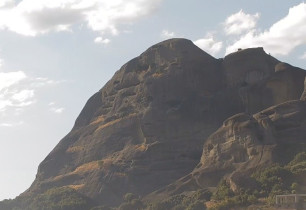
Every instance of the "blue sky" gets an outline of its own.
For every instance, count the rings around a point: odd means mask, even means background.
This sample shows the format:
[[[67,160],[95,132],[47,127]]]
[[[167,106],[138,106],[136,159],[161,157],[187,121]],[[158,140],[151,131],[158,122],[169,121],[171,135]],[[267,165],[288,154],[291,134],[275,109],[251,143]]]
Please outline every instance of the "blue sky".
[[[13,198],[28,188],[34,179],[38,165],[59,141],[72,128],[74,121],[89,97],[101,88],[122,65],[154,44],[163,40],[174,37],[182,37],[190,39],[201,48],[217,58],[241,48],[263,46],[266,52],[281,60],[302,68],[306,69],[306,4],[302,1],[293,0],[289,1],[263,0],[254,1],[246,0],[182,0],[51,0],[0,0],[0,162],[1,167],[0,180],[0,199]]]

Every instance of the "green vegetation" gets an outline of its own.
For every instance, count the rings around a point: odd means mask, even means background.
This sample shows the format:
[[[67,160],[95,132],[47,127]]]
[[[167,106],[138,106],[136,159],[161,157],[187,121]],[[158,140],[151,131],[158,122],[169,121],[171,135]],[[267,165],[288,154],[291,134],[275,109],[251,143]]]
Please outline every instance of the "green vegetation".
[[[259,196],[263,197],[268,196],[274,196],[277,194],[286,194],[291,193],[290,191],[290,187],[292,184],[293,177],[291,171],[288,170],[284,167],[278,166],[280,165],[276,165],[263,170],[258,171],[251,176],[257,181],[260,186],[261,191],[259,192]]]
[[[205,202],[210,200],[212,193],[209,191],[205,189],[201,189],[196,191],[189,195],[185,195],[181,194],[172,196],[169,198],[165,200],[158,202],[153,203],[149,205],[146,209],[149,210],[170,210],[168,209],[177,210],[204,210],[206,209]]]
[[[282,194],[299,193],[299,184],[297,180],[302,176],[306,174],[306,152],[302,152],[297,154],[296,154],[292,161],[287,164],[283,166],[276,164],[270,167],[263,169],[257,171],[251,175],[252,181],[257,184],[253,187],[246,189],[240,189],[238,193],[234,193],[231,189],[229,185],[225,180],[221,180],[217,187],[215,192],[211,198],[217,203],[210,209],[215,210],[221,210],[230,209],[236,207],[248,206],[248,205],[257,203],[259,198],[266,200],[266,204],[270,205],[274,204],[275,200],[275,195]]]
[[[266,205],[274,204],[276,194],[301,193],[302,186],[299,180],[302,180],[306,174],[306,152],[297,153],[290,162],[285,165],[276,164],[266,168],[259,169],[250,176],[251,185],[233,192],[229,184],[225,179],[221,180],[213,194],[208,189],[201,189],[191,192],[184,192],[183,194],[175,195],[161,201],[148,204],[143,203],[138,196],[132,193],[128,193],[123,196],[124,201],[118,208],[111,208],[103,205],[98,206],[91,200],[75,190],[68,187],[63,187],[53,188],[45,192],[34,197],[18,197],[13,200],[5,200],[0,203],[0,209],[11,210],[112,210],[116,209],[123,210],[203,210],[207,208],[205,205],[210,200],[208,209],[215,210],[222,210],[235,209],[238,207],[243,207],[258,203],[258,200],[266,201]],[[106,162],[101,162],[98,164],[104,166]]]
[[[80,210],[89,209],[93,206],[89,199],[76,192],[76,191],[68,187],[61,187],[59,188],[54,188],[49,190],[42,194],[37,196],[31,204],[29,209],[36,210]]]
[[[128,193],[124,195],[123,198],[125,202],[120,205],[118,209],[121,210],[139,210],[144,209],[145,205],[142,202],[137,196],[132,193]]]
[[[0,203],[0,209],[11,210],[69,210],[87,210],[94,206],[92,201],[88,198],[80,194],[76,191],[68,187],[59,187],[57,188],[53,188],[31,199],[22,197],[18,197],[13,200],[6,200]]]
[[[253,194],[249,194],[244,190],[242,188],[239,194],[235,194],[230,188],[229,184],[224,180],[225,179],[221,180],[217,187],[217,189],[214,194],[213,193],[212,199],[216,201],[216,205],[209,209],[214,210],[227,210],[236,206],[247,206],[253,203],[257,203],[257,199]]]
[[[233,191],[230,188],[230,187],[226,181],[227,180],[222,179],[218,185],[217,188],[216,192],[213,194],[212,198],[215,200],[223,200],[230,197],[233,197],[234,195]]]
[[[286,168],[292,172],[292,173],[296,175],[300,175],[306,172],[306,152],[301,152],[300,154],[299,152],[289,164],[287,164]]]

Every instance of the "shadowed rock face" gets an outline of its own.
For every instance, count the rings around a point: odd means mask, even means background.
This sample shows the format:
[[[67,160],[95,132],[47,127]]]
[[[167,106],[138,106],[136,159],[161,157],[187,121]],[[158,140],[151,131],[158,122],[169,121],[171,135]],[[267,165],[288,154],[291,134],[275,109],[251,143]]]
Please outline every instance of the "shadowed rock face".
[[[303,93],[301,97],[301,100],[305,101],[306,99],[306,76],[305,78],[304,85],[304,89]]]
[[[120,204],[123,194],[130,192],[143,196],[161,188],[190,173],[201,160],[201,164],[192,174],[200,184],[213,181],[206,181],[205,175],[196,175],[197,171],[222,170],[227,173],[237,169],[231,165],[237,162],[240,168],[253,153],[260,154],[265,144],[268,149],[276,139],[266,137],[274,134],[263,126],[278,126],[282,128],[282,124],[272,120],[272,112],[264,111],[263,117],[259,114],[252,116],[252,114],[276,104],[291,100],[299,99],[304,89],[304,78],[306,74],[303,70],[282,63],[264,52],[262,48],[248,49],[231,54],[222,59],[216,59],[201,50],[188,40],[182,39],[171,39],[153,46],[123,66],[104,87],[90,98],[77,119],[71,132],[65,136],[40,165],[35,182],[22,196],[40,193],[55,186],[70,186],[100,203],[112,205]],[[270,161],[270,156],[260,158],[255,155],[254,164],[263,161]],[[226,153],[227,144],[232,151],[235,147],[240,152],[236,154]],[[222,127],[206,141],[202,155],[204,140],[224,123]],[[254,145],[254,149],[249,151],[244,145]],[[301,102],[294,102],[295,106],[303,106]],[[223,121],[233,115],[235,116],[222,123]],[[249,113],[235,115],[242,112]],[[223,138],[216,138],[219,134]],[[242,133],[237,136],[238,131]]]
[[[200,163],[193,173],[200,184],[204,186],[212,186],[216,182],[209,182],[206,176],[210,175],[212,171],[218,174],[219,181],[221,177],[229,176],[232,182],[237,182],[235,186],[239,186],[239,179],[234,180],[240,173],[240,177],[252,172],[258,168],[265,167],[273,163],[285,163],[292,159],[298,147],[304,148],[306,143],[306,102],[297,100],[283,103],[279,105],[269,108],[254,115],[238,114],[226,120],[218,130],[208,138],[204,145],[203,151]]]
[[[161,200],[172,195],[205,188],[216,187],[220,180],[226,178],[233,192],[239,192],[240,189],[252,189],[256,183],[250,177],[256,170],[268,167],[275,163],[286,164],[299,152],[305,151],[306,147],[306,102],[299,100],[292,100],[269,108],[253,115],[243,113],[237,114],[225,120],[223,124],[218,130],[208,137],[204,144],[202,156],[200,162],[191,173],[183,177],[171,184],[163,188],[148,195],[145,199],[150,201],[157,200]]]

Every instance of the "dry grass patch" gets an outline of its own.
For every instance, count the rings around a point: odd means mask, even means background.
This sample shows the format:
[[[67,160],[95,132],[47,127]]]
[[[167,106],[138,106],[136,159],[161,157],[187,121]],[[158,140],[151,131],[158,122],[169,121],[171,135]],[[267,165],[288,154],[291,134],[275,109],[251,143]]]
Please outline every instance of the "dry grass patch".
[[[111,167],[113,166],[113,162],[115,161],[111,160],[113,159],[107,158],[105,159],[104,159],[100,161],[99,162],[99,167],[105,170],[107,170]]]
[[[145,144],[141,144],[139,145],[135,145],[136,148],[135,149],[142,152],[146,150],[147,150],[147,145]]]
[[[101,169],[108,170],[112,165],[113,167],[113,160],[109,158],[107,158],[105,159],[99,160],[86,163],[78,167],[72,172],[70,173],[75,174],[84,173],[90,171]]]
[[[119,118],[112,121],[106,123],[98,127],[95,132],[99,131],[100,130],[115,124],[121,121],[121,120],[129,118],[138,115],[135,113],[131,114],[130,114],[122,118]]]
[[[79,173],[91,171],[98,169],[99,169],[99,161],[91,161],[93,162],[86,163],[76,168],[72,173]]]
[[[77,185],[69,185],[66,187],[72,188],[70,189],[78,190],[84,187],[84,184],[81,184]]]
[[[162,76],[164,74],[160,73],[155,73],[152,75],[154,78],[158,78]]]
[[[105,128],[115,124],[116,123],[122,120],[122,117],[121,119],[117,119],[109,122],[98,127],[96,131],[98,131]]]
[[[96,117],[98,118],[90,123],[91,125],[100,123],[104,121],[105,119],[105,117],[103,116],[98,116],[100,117]]]
[[[99,160],[86,163],[78,167],[73,171],[68,173],[59,175],[53,178],[52,181],[58,181],[64,178],[72,175],[83,174],[91,171],[98,170],[109,170],[114,164],[114,160],[109,158],[107,158],[105,159]]]
[[[64,175],[59,175],[53,178],[53,181],[58,181],[64,177],[68,175],[69,174],[62,174]]]
[[[71,153],[79,152],[85,149],[84,148],[83,146],[72,146],[74,147],[69,147],[66,151],[66,152]]]
[[[216,206],[216,202],[212,201],[209,201],[205,202],[205,204],[208,209],[213,208]]]

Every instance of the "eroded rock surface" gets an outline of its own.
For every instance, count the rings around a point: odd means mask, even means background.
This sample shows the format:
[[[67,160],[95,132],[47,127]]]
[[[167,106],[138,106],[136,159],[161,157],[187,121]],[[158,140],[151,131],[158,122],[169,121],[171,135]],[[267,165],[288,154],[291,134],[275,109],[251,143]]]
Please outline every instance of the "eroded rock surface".
[[[68,186],[102,204],[117,205],[122,202],[122,195],[128,192],[143,196],[166,186],[186,175],[180,186],[184,186],[184,180],[191,182],[195,185],[207,186],[218,181],[220,177],[239,169],[246,169],[274,160],[275,142],[281,141],[289,129],[298,129],[293,132],[300,132],[295,121],[302,115],[299,126],[304,120],[304,102],[296,101],[274,107],[253,116],[253,114],[268,107],[291,100],[299,99],[304,89],[305,71],[282,63],[264,52],[263,48],[245,49],[229,55],[222,59],[216,59],[201,50],[188,40],[182,39],[171,39],[155,45],[123,66],[104,87],[90,98],[77,119],[71,132],[65,136],[40,165],[34,183],[22,196],[28,196],[41,193],[55,186]],[[223,126],[212,135],[220,126]],[[242,112],[248,113],[235,115]],[[209,176],[210,171],[214,176]]]
[[[257,170],[268,167],[275,163],[284,164],[288,163],[296,153],[304,151],[306,147],[306,101],[293,100],[269,108],[253,115],[243,113],[237,114],[225,120],[222,126],[207,139],[204,144],[201,161],[191,173],[168,186],[148,196],[148,200],[160,199],[172,195],[203,188],[216,187],[221,179],[226,179],[234,192],[239,192],[240,189],[247,189],[253,187],[254,181],[249,176]]]

